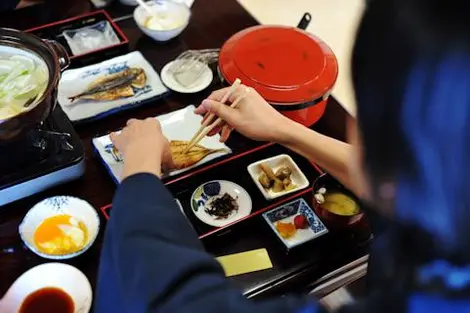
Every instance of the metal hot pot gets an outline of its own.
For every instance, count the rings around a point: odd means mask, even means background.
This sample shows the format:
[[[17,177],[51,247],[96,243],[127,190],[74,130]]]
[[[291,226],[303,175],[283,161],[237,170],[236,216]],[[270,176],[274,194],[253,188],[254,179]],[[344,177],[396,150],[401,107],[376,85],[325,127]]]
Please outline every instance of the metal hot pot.
[[[338,76],[338,66],[336,58],[331,49],[320,39],[304,30],[310,22],[310,16],[307,12],[297,27],[273,26],[267,25],[251,27],[241,31],[231,37],[223,46],[220,51],[218,68],[220,76],[225,82],[232,84],[238,77],[246,85],[254,88],[275,108],[289,118],[306,126],[311,126],[320,119],[325,110],[328,98]]]
[[[24,111],[14,116],[0,121],[0,143],[17,137],[38,126],[46,119],[55,107],[57,100],[57,88],[62,71],[66,69],[70,63],[66,50],[57,42],[49,40],[43,40],[31,34],[12,29],[0,28],[0,53],[2,47],[7,47],[11,52],[11,48],[23,50],[19,52],[30,54],[43,61],[47,65],[49,77],[48,85],[42,97],[32,104]]]

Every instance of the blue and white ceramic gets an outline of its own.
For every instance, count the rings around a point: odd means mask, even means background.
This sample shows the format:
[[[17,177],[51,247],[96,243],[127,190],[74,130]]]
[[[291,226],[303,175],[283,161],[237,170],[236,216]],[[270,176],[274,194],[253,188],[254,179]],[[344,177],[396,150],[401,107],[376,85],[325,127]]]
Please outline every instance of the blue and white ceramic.
[[[328,230],[321,220],[317,216],[305,200],[301,198],[283,205],[265,213],[263,213],[263,217],[274,232],[283,243],[289,249],[314,239],[328,232]],[[294,223],[294,218],[299,214],[303,215],[308,219],[309,227],[305,229],[298,229],[295,234],[295,235],[287,239],[280,236],[275,226],[275,222]]]
[[[196,217],[206,224],[217,227],[223,227],[247,216],[250,215],[252,208],[252,203],[251,198],[245,189],[238,185],[232,182],[223,180],[217,180],[208,182],[198,187],[194,192],[191,198],[191,208]],[[218,219],[206,212],[206,208],[216,197],[222,197],[226,193],[235,198],[239,207],[237,211],[235,211],[225,219]]]
[[[152,66],[143,56],[140,52],[136,51],[100,63],[76,69],[68,70],[64,72],[58,86],[58,102],[71,121],[76,122],[82,122],[88,120],[95,120],[125,109],[134,108],[148,102],[165,94],[169,91],[162,82],[159,75]],[[86,90],[89,84],[101,77],[119,72],[129,67],[139,67],[144,70],[147,78],[146,87],[134,90],[134,96],[110,101],[76,100],[73,103],[69,98]]]
[[[195,106],[191,105],[187,107],[167,114],[156,117],[160,122],[164,135],[170,140],[177,140],[190,141],[192,137],[197,131],[201,124],[202,116],[194,114]],[[123,164],[123,157],[114,149],[108,134],[102,137],[94,138],[92,141],[94,148],[102,162],[106,167],[115,182],[120,183]],[[210,137],[206,136],[199,144],[210,149],[226,149],[218,153],[210,154],[198,163],[190,167],[181,170],[173,171],[167,174],[170,176],[176,175],[189,170],[202,164],[231,153],[230,148],[224,144],[220,142],[220,135],[215,135]]]
[[[38,255],[44,258],[57,260],[68,259],[78,256],[88,250],[94,242],[99,232],[100,224],[99,216],[94,208],[87,202],[78,198],[67,196],[57,196],[43,200],[31,208],[26,215],[19,227],[19,233],[22,240],[28,248]],[[78,252],[62,255],[51,255],[43,253],[37,249],[34,240],[34,233],[39,226],[44,220],[53,216],[63,214],[69,215],[84,223],[88,232],[88,243]]]

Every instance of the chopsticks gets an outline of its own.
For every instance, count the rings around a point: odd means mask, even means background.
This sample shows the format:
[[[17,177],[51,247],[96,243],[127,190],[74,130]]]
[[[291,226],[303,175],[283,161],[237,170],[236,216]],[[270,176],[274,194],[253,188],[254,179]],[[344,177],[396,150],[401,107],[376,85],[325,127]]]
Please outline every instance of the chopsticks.
[[[203,122],[199,129],[191,139],[189,144],[185,150],[184,149],[183,154],[187,153],[194,145],[193,144],[194,142],[203,131],[205,127],[206,127],[210,124],[212,119],[215,117],[215,113],[210,113],[209,115]],[[220,101],[223,105],[228,100],[231,95],[237,88],[241,83],[241,80],[237,78],[232,85],[227,91]]]
[[[209,133],[223,122],[222,118],[217,118],[213,123],[209,125],[210,122],[215,115],[211,113],[208,117],[204,122],[196,134],[195,134],[186,148],[183,152],[183,154],[187,153],[188,151],[196,145]],[[232,108],[237,108],[238,106],[250,91],[250,88],[246,88],[242,95],[241,95],[229,106]],[[224,100],[223,103],[228,100],[228,99],[233,92],[241,82],[239,82],[235,87],[236,80],[235,82],[225,95],[222,100]],[[232,89],[233,85],[235,88]]]

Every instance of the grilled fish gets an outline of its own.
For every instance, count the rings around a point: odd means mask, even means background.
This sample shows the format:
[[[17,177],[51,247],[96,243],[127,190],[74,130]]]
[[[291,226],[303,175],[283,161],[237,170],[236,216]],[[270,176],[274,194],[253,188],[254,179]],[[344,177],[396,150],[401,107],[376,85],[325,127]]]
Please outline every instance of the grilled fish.
[[[110,101],[126,97],[130,97],[134,95],[134,91],[133,87],[140,89],[145,87],[147,78],[145,72],[142,68],[128,68],[120,72],[102,77],[97,79],[89,85],[85,91],[77,95],[68,98],[73,102],[77,99],[83,99],[101,101]]]
[[[171,141],[170,144],[171,153],[173,158],[174,168],[176,170],[183,169],[191,166],[199,162],[207,156],[211,154],[222,152],[226,152],[226,149],[209,149],[204,147],[200,145],[197,145],[190,149],[187,153],[183,153],[183,152],[190,142],[188,141]]]

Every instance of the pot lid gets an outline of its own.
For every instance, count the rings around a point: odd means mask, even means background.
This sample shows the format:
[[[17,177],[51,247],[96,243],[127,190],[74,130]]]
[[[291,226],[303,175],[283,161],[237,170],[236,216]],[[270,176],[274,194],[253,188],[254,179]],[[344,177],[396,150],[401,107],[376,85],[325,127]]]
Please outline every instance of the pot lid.
[[[231,37],[221,48],[219,59],[219,71],[229,83],[233,83],[239,77],[245,85],[255,88],[267,101],[276,103],[293,104],[315,100],[329,94],[337,78],[338,68],[336,57],[330,48],[321,40],[315,36],[296,28],[280,26],[256,26],[244,30]]]

